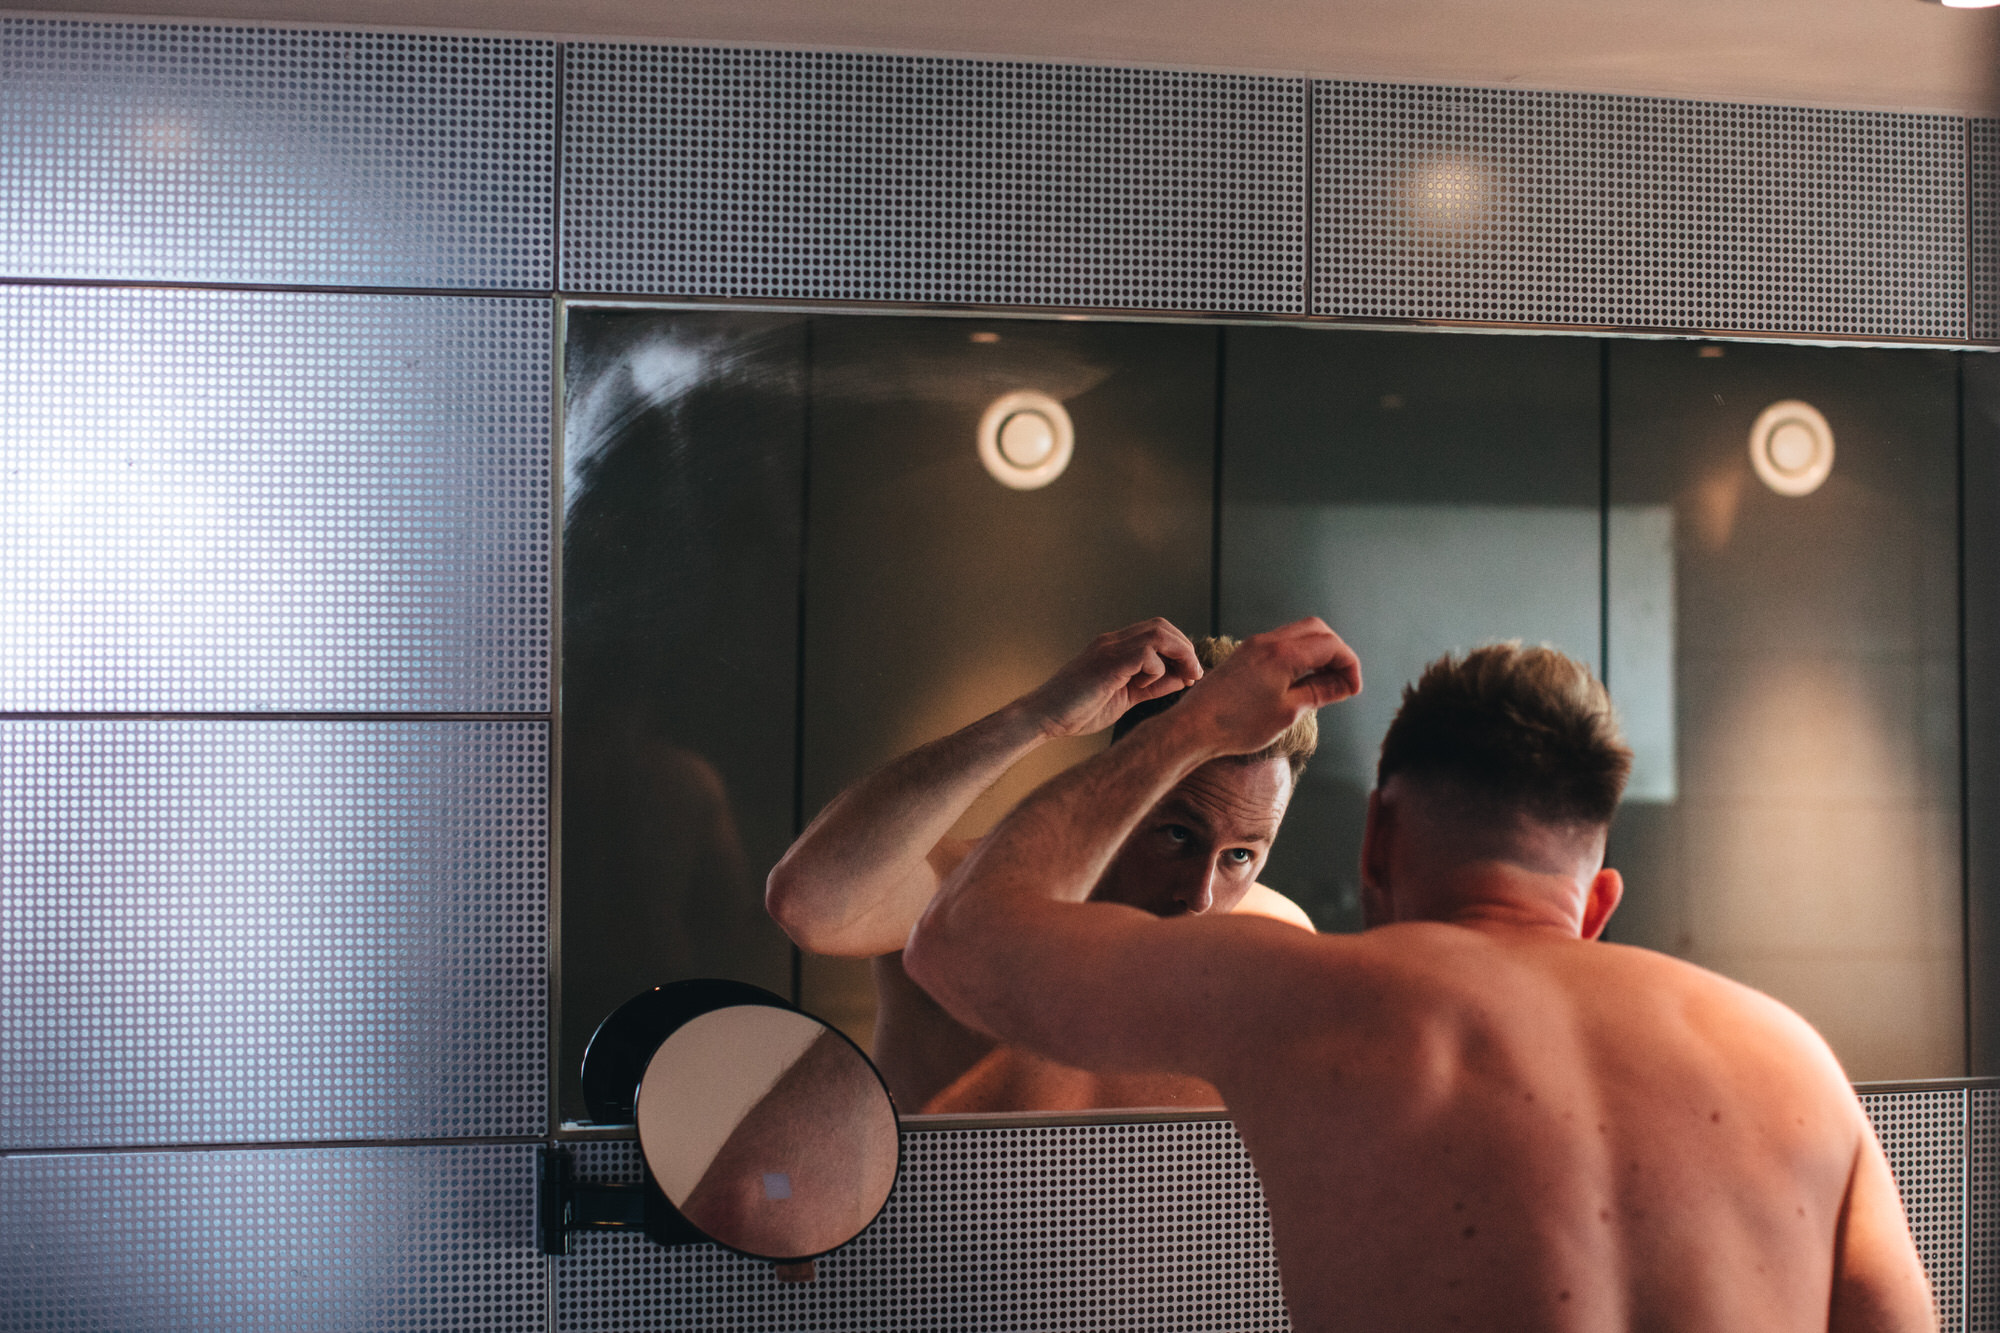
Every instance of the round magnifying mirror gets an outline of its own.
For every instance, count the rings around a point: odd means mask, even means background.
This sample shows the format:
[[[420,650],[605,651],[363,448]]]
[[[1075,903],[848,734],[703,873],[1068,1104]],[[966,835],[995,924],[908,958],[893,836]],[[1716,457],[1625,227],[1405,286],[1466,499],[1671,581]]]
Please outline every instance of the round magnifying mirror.
[[[888,1201],[899,1164],[899,1134],[893,1106],[875,1068],[844,1035],[803,1013],[762,1005],[737,1005],[707,1013],[685,1024],[663,1042],[648,1065],[637,1095],[637,1121],[642,1152],[666,1199],[695,1227],[729,1247],[758,1257],[793,1261],[820,1255],[847,1243],[870,1224]]]
[[[854,1240],[887,1205],[900,1165],[900,1133],[894,1105],[877,1069],[847,1036],[770,994],[739,983],[683,982],[639,996],[606,1021],[586,1058],[584,1083],[627,1087],[630,1100],[604,1096],[601,1119],[631,1106],[648,1175],[677,1219],[707,1239],[754,1257],[790,1264],[818,1257]],[[640,1073],[632,1079],[638,1049],[651,1043]]]

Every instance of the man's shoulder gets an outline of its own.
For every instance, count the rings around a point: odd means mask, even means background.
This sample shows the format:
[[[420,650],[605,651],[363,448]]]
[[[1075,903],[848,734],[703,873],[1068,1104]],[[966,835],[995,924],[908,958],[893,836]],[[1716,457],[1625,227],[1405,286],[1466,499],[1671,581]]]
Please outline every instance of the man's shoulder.
[[[1260,883],[1252,885],[1244,897],[1229,913],[1235,916],[1256,916],[1275,920],[1298,927],[1312,933],[1317,930],[1309,915],[1290,898]]]
[[[1719,1042],[1741,1045],[1752,1039],[1773,1053],[1806,1060],[1843,1090],[1849,1086],[1825,1040],[1804,1017],[1776,997],[1686,959],[1635,946],[1604,943],[1594,946],[1603,958],[1619,966],[1632,969],[1677,1005],[1689,1024]]]

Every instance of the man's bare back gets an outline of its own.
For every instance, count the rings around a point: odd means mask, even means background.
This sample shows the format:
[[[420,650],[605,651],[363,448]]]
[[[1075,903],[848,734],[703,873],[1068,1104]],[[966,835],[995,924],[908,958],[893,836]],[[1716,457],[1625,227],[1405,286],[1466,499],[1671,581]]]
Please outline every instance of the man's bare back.
[[[1840,1068],[1811,1029],[1774,1001],[1675,959],[1613,945],[1452,925],[1410,922],[1324,943],[1322,968],[1338,980],[1313,986],[1314,958],[1301,954],[1278,1012],[1238,1014],[1247,1026],[1284,1024],[1298,1038],[1220,1075],[1221,1088],[1263,1180],[1295,1324],[1301,1329],[1617,1329],[1692,1329],[1827,1329],[1837,1241],[1851,1183],[1864,1195],[1894,1188]],[[1315,1022],[1314,1008],[1353,1003],[1357,992],[1373,993],[1383,1024],[1354,1041],[1352,1025]],[[1905,1270],[1910,1305],[1925,1301],[1921,1273]]]
[[[1369,930],[1358,936],[1313,936],[1242,918],[1160,920],[1088,899],[1093,875],[1163,789],[1218,756],[1255,750],[1297,713],[1359,692],[1359,662],[1322,622],[1308,619],[1253,639],[1125,744],[1049,782],[1019,806],[946,882],[908,942],[909,971],[952,1014],[1049,1057],[1095,1070],[1194,1074],[1220,1088],[1264,1185],[1293,1325],[1309,1330],[1934,1330],[1927,1282],[1878,1142],[1831,1053],[1804,1022],[1773,1000],[1675,959],[1597,941],[1624,888],[1603,861],[1604,837],[1630,764],[1603,690],[1582,666],[1550,650],[1500,645],[1434,664],[1408,693],[1383,745],[1360,870]]]

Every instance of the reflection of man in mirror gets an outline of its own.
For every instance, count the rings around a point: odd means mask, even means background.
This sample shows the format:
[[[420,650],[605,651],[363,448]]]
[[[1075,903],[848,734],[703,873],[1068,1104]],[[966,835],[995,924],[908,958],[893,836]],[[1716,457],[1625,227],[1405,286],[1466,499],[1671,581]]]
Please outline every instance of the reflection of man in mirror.
[[[1675,958],[1597,940],[1623,889],[1603,863],[1606,833],[1631,763],[1601,684],[1557,651],[1500,644],[1432,664],[1410,689],[1383,743],[1361,856],[1369,929],[1358,935],[1310,935],[1250,919],[1164,920],[1089,898],[1102,868],[1172,786],[1219,756],[1258,751],[1313,709],[1359,692],[1359,662],[1322,622],[1312,618],[1255,638],[1127,740],[1037,789],[966,858],[917,927],[906,954],[911,975],[964,1021],[1054,1059],[1090,1069],[1200,1076],[1221,1089],[1264,1186],[1292,1321],[1300,1329],[1936,1329],[1926,1279],[1880,1146],[1833,1054],[1804,1021],[1774,1000]]]
[[[879,1002],[874,1056],[905,1111],[952,1112],[1220,1106],[1220,1097],[1205,1079],[1156,1071],[1089,1072],[990,1038],[958,1022],[907,978],[899,951],[941,882],[978,843],[946,836],[961,814],[1021,757],[1047,740],[1114,729],[1114,742],[1139,721],[1179,700],[1181,691],[1234,648],[1230,640],[1191,642],[1171,624],[1157,619],[1102,635],[1039,688],[976,723],[909,753],[843,792],[815,819],[770,876],[767,902],[774,917],[802,948],[822,954],[875,958]],[[1093,879],[1092,898],[1136,907],[1153,916],[1257,915],[1311,931],[1311,922],[1295,904],[1256,881],[1318,732],[1310,710],[1255,754],[1224,756],[1171,782]]]

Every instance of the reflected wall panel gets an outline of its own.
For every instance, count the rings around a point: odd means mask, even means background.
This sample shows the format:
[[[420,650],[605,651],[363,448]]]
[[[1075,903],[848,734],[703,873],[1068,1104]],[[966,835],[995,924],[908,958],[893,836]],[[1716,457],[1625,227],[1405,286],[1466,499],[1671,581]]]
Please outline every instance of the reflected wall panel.
[[[1962,338],[1967,327],[1964,122],[1952,117],[1711,103],[1587,94],[1330,82],[1314,82],[1314,314],[1644,327]]]
[[[2000,357],[1964,357],[1964,633],[1968,926],[1967,960],[1970,1073],[2000,1077]]]
[[[898,1190],[877,1222],[853,1244],[818,1262],[815,1282],[778,1283],[769,1266],[705,1245],[669,1250],[609,1233],[579,1235],[576,1255],[555,1261],[556,1328],[568,1333],[618,1333],[714,1326],[802,1333],[855,1329],[1055,1330],[1129,1328],[1277,1333],[1288,1329],[1263,1195],[1232,1124],[1220,1121],[914,1132],[906,1134]],[[631,1143],[579,1144],[579,1179],[628,1181],[638,1178],[638,1155]]]
[[[280,1329],[463,1330],[467,1333],[532,1333],[545,1327],[544,1263],[533,1238],[535,1172],[532,1146],[458,1146],[0,1157],[0,1208],[9,1222],[0,1232],[0,1329],[30,1333],[125,1333],[128,1329],[264,1332]]]
[[[1816,1025],[1856,1080],[1946,1077],[1964,1073],[1955,359],[1947,353],[1620,341],[1611,345],[1610,478],[1614,512],[1665,512],[1672,560],[1670,635],[1674,758],[1667,782],[1629,798],[1613,827],[1610,854],[1629,886],[1610,937],[1675,953],[1777,996]],[[1810,495],[1784,496],[1757,478],[1748,449],[1752,425],[1769,404],[1802,399],[1822,411],[1834,435],[1833,471]],[[1624,596],[1623,545],[1612,544],[1612,645],[1658,615]]]
[[[0,731],[0,1147],[25,1148],[542,1133],[546,1127],[547,729],[544,723],[407,722],[9,721]]]
[[[538,711],[548,708],[550,306],[545,301],[460,298],[14,287],[0,290],[0,549],[0,711]]]
[[[1204,634],[1210,614],[1216,331],[1184,326],[887,319],[814,320],[805,604],[803,796],[808,819],[845,786],[897,755],[972,722],[1038,685],[1100,633],[1157,615]],[[986,472],[978,455],[978,427],[986,406],[1005,393],[1035,389],[1063,402],[1074,424],[1074,459],[1060,477],[1039,490],[1010,490]],[[808,958],[804,1002],[866,1044],[872,1039],[873,989],[864,970]],[[1108,741],[1101,735],[1046,745],[1023,761],[959,821],[960,836],[980,834],[1035,785]]]
[[[690,977],[730,977],[789,994],[791,947],[763,908],[764,880],[795,834],[799,597],[807,414],[805,317],[760,314],[572,309],[567,316],[563,637],[563,930],[561,1076],[564,1116],[584,1118],[578,1067],[593,1031],[618,1004],[651,987]]]
[[[1159,70],[853,54],[575,43],[566,48],[561,287],[569,291],[1304,313],[1305,203],[1305,81]]]
[[[1598,345],[1579,339],[1477,339],[1429,335],[1231,328],[1225,334],[1221,604],[1222,630],[1241,637],[1312,613],[1326,618],[1360,654],[1368,687],[1357,700],[1320,713],[1321,749],[1307,768],[1263,879],[1302,904],[1323,929],[1359,929],[1359,839],[1380,742],[1399,703],[1401,687],[1437,655],[1499,638],[1551,643],[1589,662],[1599,655],[1599,544]]]
[[[546,42],[386,33],[0,18],[0,217],[0,275],[29,278],[495,289],[547,288],[552,281],[555,44]]]

